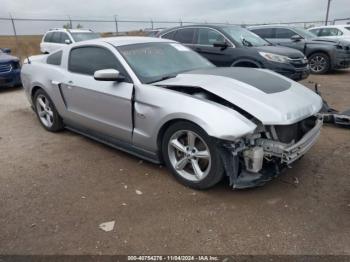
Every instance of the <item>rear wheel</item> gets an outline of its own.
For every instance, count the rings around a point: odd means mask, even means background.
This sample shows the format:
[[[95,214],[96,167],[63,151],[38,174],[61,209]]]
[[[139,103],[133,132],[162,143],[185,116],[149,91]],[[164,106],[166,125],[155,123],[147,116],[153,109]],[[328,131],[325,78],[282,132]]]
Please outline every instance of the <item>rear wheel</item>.
[[[59,131],[63,129],[63,124],[62,120],[57,111],[52,101],[44,90],[40,89],[34,94],[34,99],[35,111],[40,122],[43,126],[43,127],[49,131],[54,132],[55,132]]]
[[[314,53],[309,57],[309,61],[311,73],[316,74],[322,74],[327,73],[330,69],[330,61],[329,56],[323,53]]]
[[[182,121],[174,124],[165,132],[162,145],[162,153],[167,166],[172,172],[176,179],[185,185],[197,189],[206,189],[212,187],[222,179],[224,170],[216,144],[213,138],[209,137],[204,130],[192,123]]]

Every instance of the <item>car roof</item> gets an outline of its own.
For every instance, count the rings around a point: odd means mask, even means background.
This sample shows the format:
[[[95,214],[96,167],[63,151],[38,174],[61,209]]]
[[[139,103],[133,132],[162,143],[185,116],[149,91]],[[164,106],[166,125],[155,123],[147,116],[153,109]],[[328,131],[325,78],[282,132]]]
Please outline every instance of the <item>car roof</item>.
[[[268,28],[298,28],[297,26],[293,26],[287,25],[275,24],[277,25],[264,25],[250,26],[247,28],[252,29]]]
[[[344,25],[326,25],[328,26],[324,25],[322,26],[317,26],[310,28],[309,27],[309,31],[311,29],[328,28],[339,28],[350,27],[350,25],[346,25],[346,24]]]
[[[93,32],[92,30],[88,29],[73,29],[57,28],[53,28],[47,31],[48,32],[56,32],[54,31],[63,32],[79,33]]]
[[[134,44],[151,43],[175,43],[175,41],[167,39],[157,38],[152,37],[132,36],[119,36],[115,37],[101,38],[78,42],[80,43],[87,44],[85,43],[93,44],[97,44],[103,42],[108,43],[114,46],[121,46]]]
[[[207,28],[207,27],[219,30],[226,27],[242,27],[238,25],[222,24],[223,25],[214,24],[192,24],[190,25],[186,25],[180,26],[169,28],[166,29],[161,32],[162,34],[167,32],[179,29],[185,28],[200,27]]]

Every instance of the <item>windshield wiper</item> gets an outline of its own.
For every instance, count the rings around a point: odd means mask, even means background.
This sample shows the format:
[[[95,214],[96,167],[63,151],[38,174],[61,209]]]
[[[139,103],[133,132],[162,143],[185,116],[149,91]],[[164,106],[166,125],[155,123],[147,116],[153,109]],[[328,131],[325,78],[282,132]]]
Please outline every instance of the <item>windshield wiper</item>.
[[[162,77],[147,83],[148,84],[149,84],[165,80],[169,79],[174,78],[178,75],[176,74],[174,75],[170,75],[164,76]]]

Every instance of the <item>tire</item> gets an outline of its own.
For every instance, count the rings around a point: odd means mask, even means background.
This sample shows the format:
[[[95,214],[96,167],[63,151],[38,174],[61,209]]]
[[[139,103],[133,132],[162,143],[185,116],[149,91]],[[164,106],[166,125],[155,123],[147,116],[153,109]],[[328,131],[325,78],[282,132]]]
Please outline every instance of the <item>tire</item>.
[[[224,169],[220,155],[216,145],[215,139],[211,138],[203,129],[192,123],[185,121],[179,121],[168,128],[164,134],[162,142],[162,152],[164,160],[167,166],[178,181],[187,186],[196,189],[207,189],[214,186],[216,184],[223,178]]]
[[[323,53],[315,53],[308,57],[309,60],[310,68],[312,74],[324,74],[330,71],[330,59],[328,55]]]
[[[63,122],[56,109],[53,102],[52,101],[49,96],[44,90],[40,89],[39,90],[35,92],[33,101],[36,114],[39,120],[39,121],[45,129],[51,132],[57,132],[62,130],[64,126]]]

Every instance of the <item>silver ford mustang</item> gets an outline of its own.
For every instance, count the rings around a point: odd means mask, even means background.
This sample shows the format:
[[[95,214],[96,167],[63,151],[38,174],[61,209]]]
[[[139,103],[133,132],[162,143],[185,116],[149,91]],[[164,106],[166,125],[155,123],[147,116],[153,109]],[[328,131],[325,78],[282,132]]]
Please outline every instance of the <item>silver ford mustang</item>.
[[[262,69],[242,68],[218,68],[196,53],[175,41],[152,38],[136,37],[116,37],[99,39],[72,44],[49,55],[32,56],[25,61],[22,70],[22,79],[26,94],[44,128],[53,132],[59,131],[65,128],[138,156],[155,163],[165,163],[179,181],[188,186],[198,189],[211,188],[226,175],[233,188],[247,188],[261,185],[281,173],[283,169],[304,155],[317,140],[322,124],[322,118],[317,115],[322,105],[321,97],[298,83],[270,71]]]

